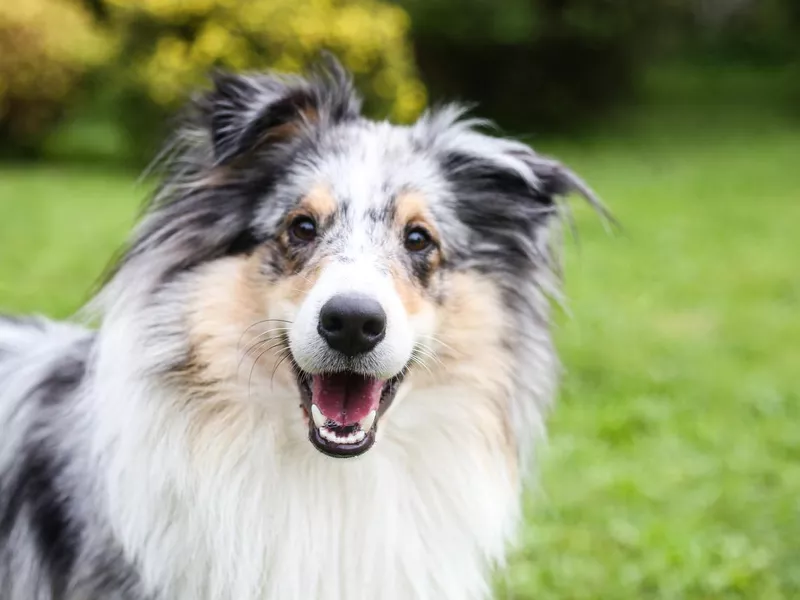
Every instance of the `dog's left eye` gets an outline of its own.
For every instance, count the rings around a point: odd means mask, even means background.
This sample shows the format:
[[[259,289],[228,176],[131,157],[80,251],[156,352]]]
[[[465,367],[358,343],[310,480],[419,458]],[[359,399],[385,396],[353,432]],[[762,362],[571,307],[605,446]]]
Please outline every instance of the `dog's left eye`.
[[[430,233],[421,227],[413,227],[406,231],[404,245],[409,252],[421,252],[429,248],[433,243]]]
[[[317,236],[317,229],[315,221],[311,217],[303,215],[294,218],[291,222],[288,229],[290,237],[294,243],[311,243]]]

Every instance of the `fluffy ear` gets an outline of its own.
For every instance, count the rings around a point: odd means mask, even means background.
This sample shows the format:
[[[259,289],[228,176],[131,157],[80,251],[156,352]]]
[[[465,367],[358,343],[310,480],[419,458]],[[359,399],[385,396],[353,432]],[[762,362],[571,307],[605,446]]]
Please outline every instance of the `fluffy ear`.
[[[239,75],[217,71],[213,76],[214,89],[201,100],[200,106],[207,120],[216,164],[225,164],[269,143],[289,140],[307,127],[359,117],[360,101],[354,92],[350,76],[335,60],[328,58],[325,65],[317,68],[308,78],[272,75]]]
[[[560,162],[538,154],[526,146],[522,151],[517,150],[513,152],[530,171],[534,187],[540,193],[542,197],[551,202],[557,197],[565,197],[573,193],[582,196],[605,220],[616,225],[614,218],[599,198],[580,176]]]
[[[475,205],[488,214],[499,212],[507,205],[509,217],[513,212],[516,220],[537,221],[557,211],[556,198],[574,193],[581,195],[605,216],[610,217],[598,198],[580,177],[559,162],[540,155],[521,142],[491,135],[485,132],[490,123],[483,120],[463,118],[468,109],[458,105],[450,105],[425,114],[414,127],[413,133],[419,143],[439,156],[445,174],[454,185],[457,195],[464,203],[472,199]]]

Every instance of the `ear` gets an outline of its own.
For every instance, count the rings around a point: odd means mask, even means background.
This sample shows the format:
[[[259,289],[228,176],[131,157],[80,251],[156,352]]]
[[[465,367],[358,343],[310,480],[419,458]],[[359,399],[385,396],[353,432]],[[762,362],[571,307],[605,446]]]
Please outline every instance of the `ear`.
[[[517,220],[541,222],[549,215],[557,212],[557,199],[575,192],[582,196],[603,215],[610,216],[598,198],[579,176],[559,162],[538,154],[521,142],[491,135],[485,131],[492,124],[482,119],[466,118],[467,107],[451,104],[426,113],[411,130],[416,142],[439,157],[444,174],[452,184],[458,198],[472,200],[477,207],[489,214],[494,210],[502,212],[505,205],[514,212]]]
[[[267,75],[239,75],[217,71],[212,77],[214,89],[201,100],[200,105],[209,129],[216,165],[225,164],[272,143],[286,142],[308,129],[319,125],[358,118],[360,109],[360,101],[353,90],[351,77],[334,59],[329,58],[324,66],[317,68],[310,77]]]
[[[614,218],[594,191],[586,184],[584,180],[573,171],[558,161],[538,154],[525,145],[522,149],[513,150],[511,154],[519,159],[529,170],[534,189],[544,198],[550,202],[557,198],[577,194],[585,200],[607,221],[615,223]]]

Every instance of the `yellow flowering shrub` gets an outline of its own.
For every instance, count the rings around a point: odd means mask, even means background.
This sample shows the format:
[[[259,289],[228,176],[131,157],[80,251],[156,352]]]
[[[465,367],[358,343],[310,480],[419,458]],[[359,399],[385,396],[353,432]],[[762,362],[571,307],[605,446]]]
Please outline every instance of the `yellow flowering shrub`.
[[[79,79],[87,70],[103,61],[111,50],[111,42],[98,29],[90,16],[73,0],[0,0],[0,138],[5,143],[35,144],[63,109],[66,98],[75,87]]]
[[[408,39],[409,17],[401,7],[382,0],[107,0],[114,22],[133,49],[123,60],[132,60],[133,75],[154,102],[167,107],[173,106],[184,97],[188,88],[202,83],[213,65],[237,70],[271,68],[287,71],[299,71],[315,60],[323,48],[332,51],[353,72],[368,101],[388,108],[393,117],[403,120],[413,119],[425,103],[425,91],[415,72],[411,47]]]

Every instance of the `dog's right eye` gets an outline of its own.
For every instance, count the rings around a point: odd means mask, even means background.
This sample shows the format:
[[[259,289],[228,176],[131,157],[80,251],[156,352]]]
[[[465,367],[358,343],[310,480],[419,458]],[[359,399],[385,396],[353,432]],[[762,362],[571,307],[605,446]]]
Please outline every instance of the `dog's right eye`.
[[[424,228],[417,226],[409,229],[406,233],[404,244],[405,248],[410,252],[416,253],[425,251],[431,247],[433,243],[431,236]]]
[[[291,241],[295,243],[306,244],[314,241],[317,236],[317,229],[315,221],[311,217],[303,215],[295,217],[291,222],[288,230]]]

